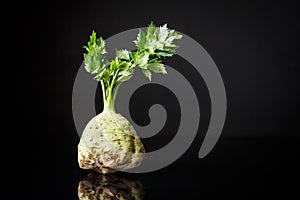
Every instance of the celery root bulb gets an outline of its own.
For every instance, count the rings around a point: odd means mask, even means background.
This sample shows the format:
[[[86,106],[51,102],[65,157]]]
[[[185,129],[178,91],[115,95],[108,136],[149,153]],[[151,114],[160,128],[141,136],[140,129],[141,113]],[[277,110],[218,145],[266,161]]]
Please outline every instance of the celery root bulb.
[[[84,130],[78,146],[78,160],[80,168],[85,169],[91,169],[103,174],[112,173],[116,171],[122,171],[139,166],[141,164],[145,151],[144,147],[135,130],[128,120],[119,114],[112,111],[105,112],[105,111],[90,120],[90,121],[86,126]]]
[[[122,171],[139,166],[141,164],[145,151],[144,147],[141,141],[133,127],[126,118],[115,112],[115,102],[118,89],[122,83],[131,79],[134,73],[135,69],[139,68],[145,76],[151,81],[152,73],[156,73],[167,74],[166,68],[162,62],[164,58],[173,56],[178,46],[172,42],[183,37],[173,29],[168,29],[167,24],[157,27],[152,21],[148,27],[146,32],[140,29],[137,38],[134,42],[137,48],[136,50],[129,51],[125,49],[121,50],[116,50],[114,59],[110,61],[108,60],[105,40],[101,37],[97,38],[97,34],[93,31],[88,42],[84,47],[86,51],[84,54],[84,66],[87,72],[93,75],[95,80],[100,82],[102,91],[103,103],[103,112],[90,120],[85,129],[78,145],[78,160],[80,168],[87,169],[92,169],[102,174],[112,173],[116,171]]]

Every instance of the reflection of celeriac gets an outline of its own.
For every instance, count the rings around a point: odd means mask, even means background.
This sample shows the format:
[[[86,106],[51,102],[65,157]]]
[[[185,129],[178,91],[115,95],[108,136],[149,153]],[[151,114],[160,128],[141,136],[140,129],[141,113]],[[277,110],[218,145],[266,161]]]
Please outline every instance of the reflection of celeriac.
[[[84,169],[91,169],[104,174],[118,171],[122,171],[139,166],[142,161],[145,152],[144,147],[136,133],[133,127],[126,118],[114,112],[103,112],[92,119],[86,126],[79,144],[78,147],[78,158],[79,166]]]
[[[116,176],[112,175],[99,175],[91,174],[79,182],[78,191],[78,196],[80,200],[99,200],[106,199],[104,200],[112,199],[125,200],[130,199],[141,200],[143,196],[143,188],[142,184],[138,181],[125,179],[126,178],[120,178]]]

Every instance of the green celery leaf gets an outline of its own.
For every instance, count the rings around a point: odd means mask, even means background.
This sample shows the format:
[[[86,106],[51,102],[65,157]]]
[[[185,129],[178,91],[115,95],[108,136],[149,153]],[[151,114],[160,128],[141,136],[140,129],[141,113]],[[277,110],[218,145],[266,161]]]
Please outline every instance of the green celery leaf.
[[[148,69],[156,73],[158,73],[167,74],[166,67],[165,69],[164,64],[160,63],[151,63],[147,65],[147,69]]]
[[[144,67],[148,62],[149,54],[143,53],[141,54],[137,54],[134,61],[136,65],[140,67],[141,68],[146,68]]]
[[[170,57],[174,55],[176,53],[173,51],[156,51],[155,54],[160,57],[160,56],[165,57]]]
[[[142,69],[142,72],[145,76],[146,77],[151,81],[152,75],[150,70],[146,69]]]
[[[135,42],[138,48],[138,51],[146,51],[153,55],[157,50],[164,51],[174,51],[178,46],[173,43],[175,39],[179,39],[183,36],[173,30],[169,29],[166,24],[162,25],[164,26],[156,27],[153,22],[151,22],[148,27],[146,33],[146,34],[142,31],[140,30],[137,40]],[[168,53],[159,53],[161,54],[157,56],[170,56],[172,55]],[[171,54],[174,55],[175,52]]]
[[[137,51],[120,50],[116,50],[114,59],[110,63],[107,58],[106,44],[102,37],[97,38],[95,31],[93,31],[87,44],[83,48],[87,51],[84,54],[84,62],[86,71],[92,74],[95,74],[94,79],[104,82],[105,87],[111,87],[110,83],[123,82],[129,80],[133,75],[134,69],[137,67],[141,68],[143,74],[151,81],[152,73],[159,73],[166,74],[167,72],[165,66],[161,63],[163,57],[170,57],[174,55],[175,51],[178,47],[174,42],[176,40],[182,38],[182,36],[174,30],[168,29],[167,24],[157,27],[152,21],[145,32],[140,29],[137,38],[134,42],[137,47]]]
[[[137,40],[134,41],[134,42],[139,49],[143,49],[145,47],[146,43],[147,43],[146,38],[145,32],[140,29],[139,30],[139,34],[138,32]]]
[[[132,63],[126,62],[122,62],[118,64],[117,67],[118,70],[124,71],[128,70],[131,64]]]
[[[84,55],[84,62],[86,71],[92,74],[96,74],[98,75],[94,78],[100,81],[100,75],[104,73],[101,73],[108,64],[107,55],[106,57],[107,52],[105,48],[105,42],[101,36],[98,40],[94,31],[93,31],[90,37],[90,40],[87,45],[83,47],[88,51]]]
[[[158,40],[163,43],[165,42],[169,34],[169,31],[167,27],[167,24],[166,24],[161,27],[159,27]]]
[[[125,50],[116,50],[116,57],[120,59],[123,59],[129,61],[130,60],[129,51],[128,52],[125,48]]]
[[[109,70],[110,69],[112,71],[116,71],[117,67],[117,66],[119,63],[118,64],[118,59],[115,59],[111,62]]]
[[[118,77],[117,82],[123,82],[129,80],[133,75],[133,70],[128,70],[130,71],[121,71],[119,74],[119,79]]]

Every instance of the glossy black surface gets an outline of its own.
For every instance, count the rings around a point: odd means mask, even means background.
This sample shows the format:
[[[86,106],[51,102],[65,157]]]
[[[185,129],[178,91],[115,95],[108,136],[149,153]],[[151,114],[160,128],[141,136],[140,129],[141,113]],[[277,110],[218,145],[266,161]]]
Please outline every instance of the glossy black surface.
[[[143,186],[143,199],[196,199],[217,197],[221,196],[226,197],[241,197],[245,198],[250,197],[258,198],[263,197],[292,197],[298,193],[299,167],[298,161],[299,155],[299,140],[294,138],[272,138],[264,137],[250,138],[221,138],[213,151],[205,158],[200,160],[196,156],[196,152],[197,148],[188,150],[187,154],[173,164],[161,170],[155,172],[143,174],[116,173],[115,176],[121,178],[140,182]],[[49,159],[43,163],[49,166],[43,171],[40,169],[35,171],[35,178],[33,178],[33,191],[32,195],[37,198],[50,199],[77,199],[78,193],[77,189],[80,181],[88,176],[92,171],[82,170],[78,168],[75,156],[70,154],[70,157],[62,157]]]

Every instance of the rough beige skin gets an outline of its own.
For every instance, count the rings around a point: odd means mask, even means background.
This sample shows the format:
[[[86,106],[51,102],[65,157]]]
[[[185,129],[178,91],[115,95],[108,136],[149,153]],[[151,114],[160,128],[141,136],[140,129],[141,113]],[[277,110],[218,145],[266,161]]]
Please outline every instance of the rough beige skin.
[[[145,151],[144,147],[141,141],[133,127],[126,118],[114,112],[103,112],[92,119],[87,125],[84,130],[78,146],[78,160],[80,168],[85,169],[91,169],[103,174],[112,173],[116,171],[122,171],[139,166],[141,164]]]
[[[79,182],[78,191],[78,196],[80,200],[103,200],[101,199],[110,200],[108,199],[115,200],[125,200],[132,199],[139,200],[143,198],[143,185],[139,181],[135,180],[130,180],[112,175],[90,174]]]

